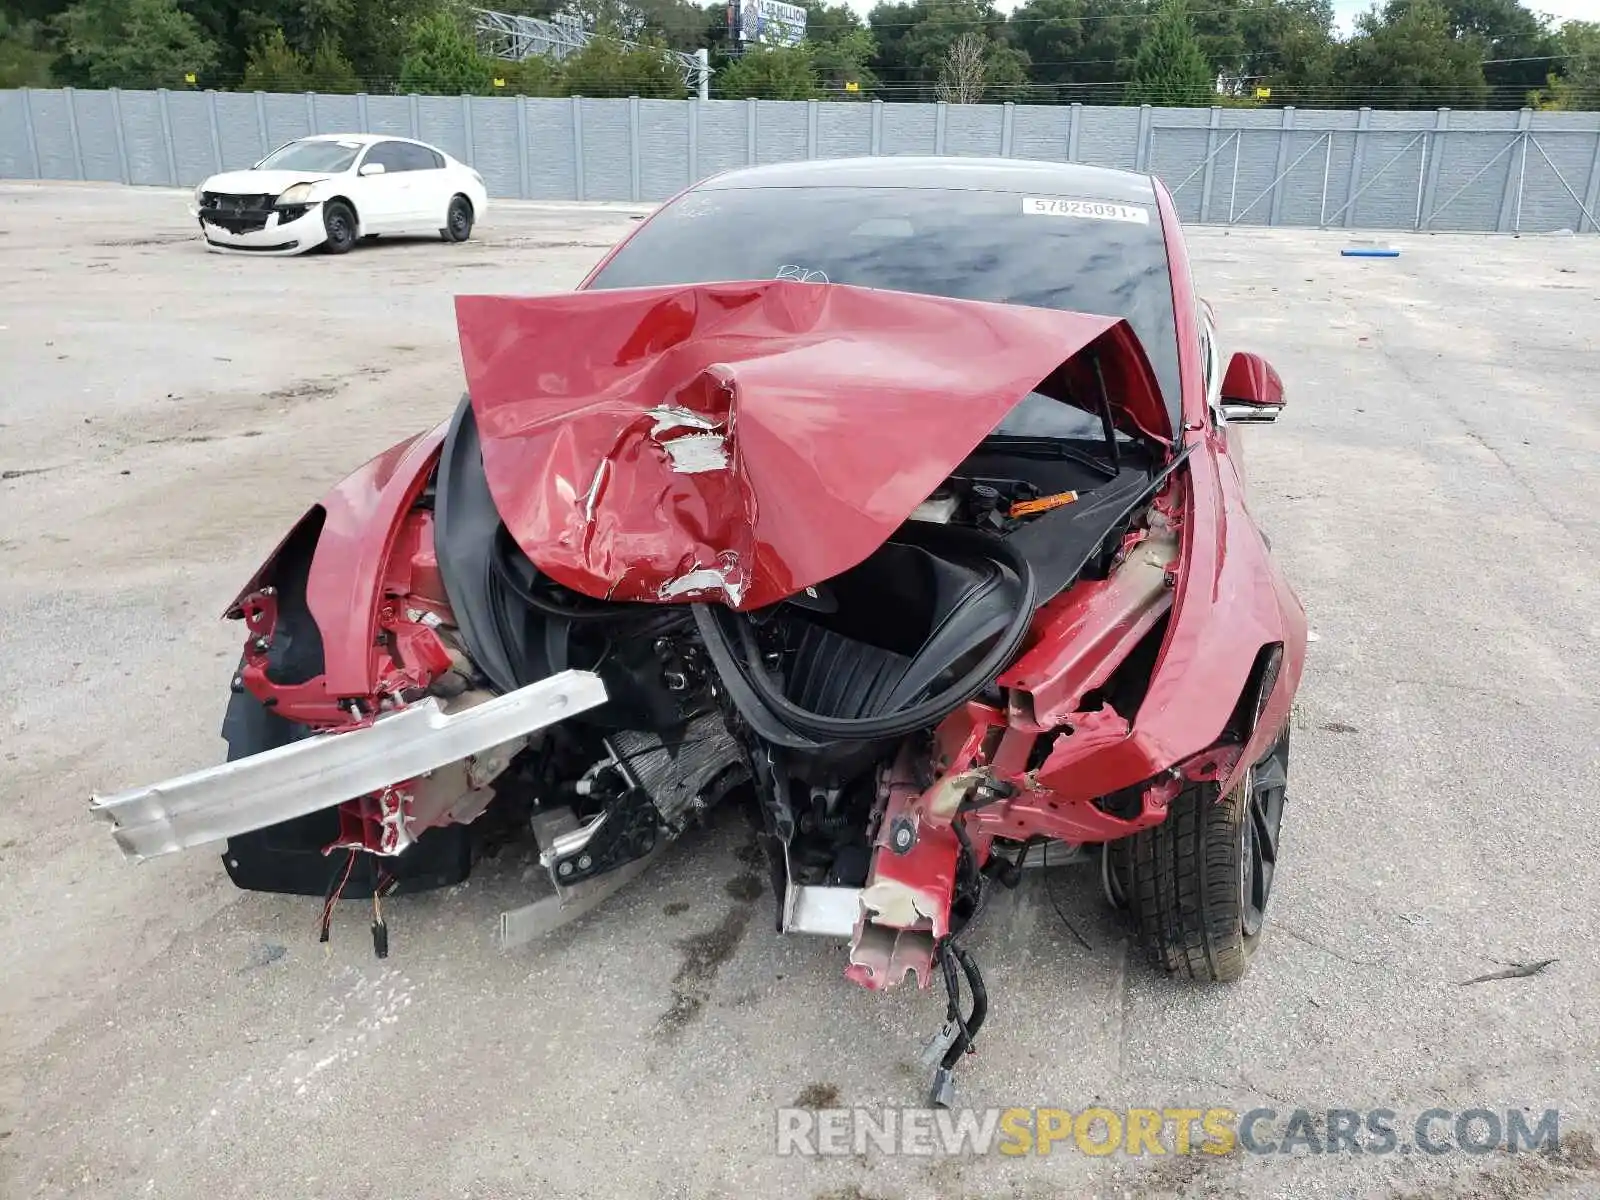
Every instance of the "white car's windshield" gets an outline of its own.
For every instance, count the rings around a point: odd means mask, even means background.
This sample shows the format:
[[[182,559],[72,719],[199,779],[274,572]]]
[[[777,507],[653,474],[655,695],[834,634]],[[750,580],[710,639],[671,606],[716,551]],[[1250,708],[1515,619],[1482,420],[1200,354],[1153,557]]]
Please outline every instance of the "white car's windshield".
[[[296,170],[337,173],[348,169],[361,149],[361,143],[331,140],[304,140],[288,143],[260,162],[257,169],[270,170]]]

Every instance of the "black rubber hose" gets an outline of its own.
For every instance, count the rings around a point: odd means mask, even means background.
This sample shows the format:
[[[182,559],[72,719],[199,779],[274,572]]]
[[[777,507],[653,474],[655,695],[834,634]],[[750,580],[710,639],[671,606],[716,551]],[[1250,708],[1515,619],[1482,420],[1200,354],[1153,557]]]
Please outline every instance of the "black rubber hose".
[[[810,712],[790,702],[768,677],[747,618],[736,614],[745,662],[740,665],[742,675],[781,724],[806,737],[822,741],[863,741],[902,736],[934,723],[976,695],[994,679],[1020,647],[1031,626],[1037,589],[1030,562],[1002,539],[985,539],[985,548],[1014,569],[1022,582],[1022,593],[1012,625],[999,636],[980,662],[943,692],[914,706],[873,718],[833,718]],[[711,634],[727,644],[727,632],[717,614],[709,611],[710,621],[699,621],[702,635]]]

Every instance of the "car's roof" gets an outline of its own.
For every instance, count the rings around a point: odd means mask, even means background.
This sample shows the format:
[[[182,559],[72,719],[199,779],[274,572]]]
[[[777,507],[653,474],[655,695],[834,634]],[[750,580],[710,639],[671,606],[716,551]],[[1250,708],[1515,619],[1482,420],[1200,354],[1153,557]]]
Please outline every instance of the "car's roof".
[[[1019,191],[1121,203],[1152,203],[1156,194],[1149,174],[1075,163],[999,158],[918,157],[887,157],[877,156],[788,162],[734,169],[706,180],[698,186],[706,190],[732,190],[818,186]]]
[[[357,143],[365,145],[383,141],[395,141],[427,146],[431,149],[438,149],[429,143],[403,136],[371,133],[327,133],[310,135],[294,140],[299,141],[324,141]]]

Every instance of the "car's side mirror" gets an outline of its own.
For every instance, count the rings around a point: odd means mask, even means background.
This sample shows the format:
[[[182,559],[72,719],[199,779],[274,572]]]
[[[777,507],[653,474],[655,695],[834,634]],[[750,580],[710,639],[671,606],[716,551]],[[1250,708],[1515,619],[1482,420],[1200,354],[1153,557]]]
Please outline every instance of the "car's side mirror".
[[[375,162],[364,163],[359,169],[357,173],[361,176],[368,176],[384,174],[387,169],[383,163]]]
[[[1224,415],[1229,422],[1262,423],[1275,421],[1283,408],[1284,400],[1282,380],[1278,373],[1261,355],[1240,351],[1232,356],[1222,382],[1221,398]]]

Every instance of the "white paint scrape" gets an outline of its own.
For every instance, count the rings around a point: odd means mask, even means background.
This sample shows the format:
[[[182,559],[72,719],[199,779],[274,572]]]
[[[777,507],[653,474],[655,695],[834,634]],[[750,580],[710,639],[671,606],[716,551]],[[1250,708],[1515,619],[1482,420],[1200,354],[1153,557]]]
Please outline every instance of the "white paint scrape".
[[[696,596],[711,592],[721,592],[735,608],[741,602],[745,589],[745,582],[736,554],[726,553],[720,556],[720,565],[716,567],[698,567],[661,585],[658,595],[661,600],[668,600],[689,596]]]
[[[683,473],[701,473],[728,468],[729,459],[720,423],[681,407],[662,406],[648,411],[655,421],[651,433],[668,455],[674,470]],[[686,431],[675,437],[667,438],[662,436],[680,430]]]

